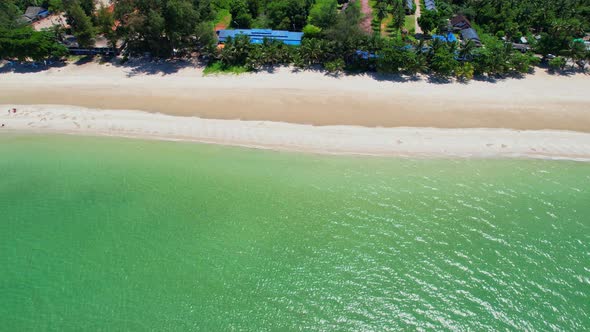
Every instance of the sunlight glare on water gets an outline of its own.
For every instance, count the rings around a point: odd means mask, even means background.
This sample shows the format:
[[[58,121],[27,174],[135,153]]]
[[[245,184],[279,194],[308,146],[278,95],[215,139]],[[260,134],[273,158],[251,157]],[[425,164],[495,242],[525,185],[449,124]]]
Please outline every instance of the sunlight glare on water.
[[[180,143],[52,136],[3,136],[0,140],[0,299],[0,325],[11,331],[38,330],[204,330],[211,331],[242,330],[393,331],[404,330],[590,330],[590,164],[572,162],[508,160],[420,160],[318,156]]]

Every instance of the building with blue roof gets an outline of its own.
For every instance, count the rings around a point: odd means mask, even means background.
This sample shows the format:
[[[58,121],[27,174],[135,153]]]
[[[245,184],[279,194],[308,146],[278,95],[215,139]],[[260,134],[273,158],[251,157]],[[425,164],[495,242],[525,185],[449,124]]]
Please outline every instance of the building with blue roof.
[[[277,40],[282,42],[285,44],[299,46],[303,37],[303,32],[293,32],[280,30],[262,29],[237,29],[235,30],[218,30],[217,33],[219,43],[224,44],[228,38],[234,38],[239,35],[245,35],[249,37],[252,44],[263,44],[264,39]]]

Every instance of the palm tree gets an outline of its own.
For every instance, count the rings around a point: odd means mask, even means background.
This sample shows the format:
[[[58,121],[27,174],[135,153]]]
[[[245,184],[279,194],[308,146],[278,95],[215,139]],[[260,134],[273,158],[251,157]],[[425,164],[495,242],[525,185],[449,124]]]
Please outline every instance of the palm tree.
[[[379,22],[380,23],[387,17],[388,13],[388,8],[387,3],[383,2],[379,2],[377,6],[377,10],[376,15]]]
[[[584,60],[587,54],[586,49],[584,43],[576,40],[570,43],[567,52],[568,56],[571,58],[572,64],[572,70],[574,66],[577,63],[579,67],[583,69],[584,68],[586,64]]]
[[[473,40],[469,40],[459,51],[459,59],[462,60],[471,60],[474,51],[476,47],[476,45]]]
[[[300,51],[302,58],[303,62],[307,65],[319,64],[323,53],[322,51],[323,41],[313,38],[315,39],[305,39],[302,44]]]

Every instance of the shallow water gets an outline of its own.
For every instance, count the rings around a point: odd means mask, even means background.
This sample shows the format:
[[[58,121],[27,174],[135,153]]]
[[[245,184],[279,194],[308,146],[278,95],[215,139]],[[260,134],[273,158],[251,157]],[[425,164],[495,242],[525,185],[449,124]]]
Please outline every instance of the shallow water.
[[[589,330],[590,322],[590,164],[560,161],[486,160],[421,160],[317,156],[181,143],[55,136],[1,136],[0,144],[0,326],[8,331],[41,330],[204,330],[211,331],[244,330],[392,331],[421,329],[494,330]]]

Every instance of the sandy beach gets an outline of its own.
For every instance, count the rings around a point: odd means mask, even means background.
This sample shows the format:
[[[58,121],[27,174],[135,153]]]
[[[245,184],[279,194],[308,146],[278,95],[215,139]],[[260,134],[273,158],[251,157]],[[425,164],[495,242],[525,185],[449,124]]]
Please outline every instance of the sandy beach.
[[[0,112],[0,122],[7,124],[1,131],[5,133],[51,133],[125,137],[147,139],[190,141],[256,148],[316,153],[419,157],[529,158],[564,159],[590,161],[590,134],[552,130],[530,131],[503,129],[451,129],[429,128],[372,128],[357,126],[317,126],[264,121],[218,120],[157,114],[140,111],[116,110],[103,110],[61,105],[16,105],[17,113]],[[1,109],[8,109],[11,105],[0,105]]]
[[[319,72],[295,72],[285,67],[275,72],[239,75],[203,76],[201,69],[193,67],[177,67],[173,65],[155,65],[148,63],[125,66],[91,63],[73,65],[30,73],[0,73],[0,104],[51,104],[80,106],[103,109],[127,109],[183,116],[194,116],[211,119],[233,119],[283,122],[319,125],[353,125],[375,127],[497,128],[528,130],[546,129],[590,132],[590,76],[580,75],[567,77],[550,75],[541,70],[523,79],[510,79],[494,82],[473,81],[468,84],[432,84],[423,79],[412,80],[376,78],[363,75],[334,78]]]
[[[413,80],[372,77],[366,75],[333,77],[317,72],[296,72],[286,67],[271,73],[212,76],[204,76],[201,69],[189,66],[141,64],[134,66],[91,63],[71,65],[32,72],[4,70],[0,75],[0,120],[4,125],[2,132],[63,133],[193,141],[263,148],[324,153],[412,156],[512,157],[590,159],[590,77],[581,74],[568,77],[550,75],[542,71],[522,79],[510,79],[494,82],[474,81],[467,84],[453,83],[432,83],[423,78]],[[14,107],[19,110],[15,115],[4,111]]]

